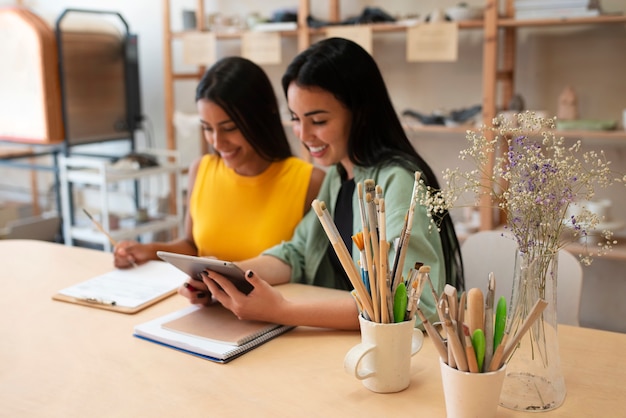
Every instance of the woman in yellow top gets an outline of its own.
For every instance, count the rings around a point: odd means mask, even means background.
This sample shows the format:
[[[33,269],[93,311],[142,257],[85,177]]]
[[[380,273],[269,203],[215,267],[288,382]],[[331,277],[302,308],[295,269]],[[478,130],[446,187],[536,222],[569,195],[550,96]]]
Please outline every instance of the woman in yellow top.
[[[217,62],[205,73],[196,90],[196,102],[205,138],[214,152],[201,157],[192,164],[189,171],[189,200],[185,223],[185,237],[169,242],[140,243],[133,241],[121,241],[114,249],[116,267],[123,268],[157,259],[156,251],[166,251],[190,255],[209,256],[236,261],[256,256],[269,247],[291,238],[294,228],[308,210],[319,189],[325,173],[311,164],[293,156],[280,117],[277,100],[270,81],[262,69],[249,60],[239,57],[228,57]]]

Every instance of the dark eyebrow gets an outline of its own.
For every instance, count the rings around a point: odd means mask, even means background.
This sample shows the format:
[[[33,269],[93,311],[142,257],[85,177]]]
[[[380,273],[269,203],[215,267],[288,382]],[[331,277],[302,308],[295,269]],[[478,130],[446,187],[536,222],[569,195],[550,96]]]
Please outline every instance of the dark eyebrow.
[[[328,111],[324,110],[313,110],[315,111],[311,111],[304,114],[305,117],[313,116],[319,114],[325,114],[329,113]]]
[[[230,123],[235,123],[235,122],[229,119],[227,120],[225,120],[220,122],[219,121],[217,125],[222,125]],[[200,123],[206,125],[210,125],[209,123],[201,119],[200,118]]]

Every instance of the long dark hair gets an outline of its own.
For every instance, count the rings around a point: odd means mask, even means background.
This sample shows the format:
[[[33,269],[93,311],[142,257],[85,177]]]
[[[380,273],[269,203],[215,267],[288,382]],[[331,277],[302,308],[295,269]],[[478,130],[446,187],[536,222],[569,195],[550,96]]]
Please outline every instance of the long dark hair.
[[[233,56],[224,58],[218,61],[205,72],[196,89],[196,101],[203,99],[209,100],[222,108],[236,125],[253,148],[263,159],[270,161],[278,161],[293,155],[283,126],[281,121],[277,99],[270,81],[265,72],[258,65],[247,59]]]
[[[295,58],[288,67],[282,78],[282,86],[286,96],[289,85],[293,82],[302,87],[319,87],[331,93],[351,111],[352,115],[351,131],[348,139],[348,154],[351,161],[358,166],[380,166],[397,164],[411,171],[420,170],[426,184],[439,189],[438,180],[430,167],[411,145],[392,104],[382,75],[375,61],[369,53],[352,41],[340,38],[329,38],[314,44]],[[450,217],[445,215],[440,226],[440,233],[445,261],[446,282],[455,286],[460,290],[464,289],[463,269],[459,243]]]

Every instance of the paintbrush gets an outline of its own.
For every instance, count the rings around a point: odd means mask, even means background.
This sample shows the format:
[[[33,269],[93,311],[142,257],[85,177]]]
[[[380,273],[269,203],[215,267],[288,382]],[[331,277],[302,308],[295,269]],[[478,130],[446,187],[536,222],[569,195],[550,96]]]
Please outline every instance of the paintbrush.
[[[379,264],[380,268],[378,272],[377,271],[378,277],[379,293],[381,304],[381,323],[386,323],[393,322],[393,303],[390,303],[390,299],[391,293],[389,283],[388,258],[388,253],[389,245],[386,239],[386,220],[384,198],[380,197],[378,205],[379,211],[379,219],[378,223],[379,229]]]
[[[376,271],[374,266],[374,262],[371,245],[371,236],[367,217],[362,183],[358,183],[357,186],[358,197],[363,236],[363,245],[365,250],[366,262],[368,274],[374,318],[371,318],[376,322],[380,322],[378,287],[376,277]]]
[[[352,285],[359,295],[364,310],[370,319],[374,317],[373,312],[372,301],[362,281],[359,273],[339,233],[335,224],[326,207],[325,203],[316,199],[312,202],[312,206],[321,223],[334,250]]]
[[[359,261],[361,269],[361,276],[362,280],[366,287],[369,293],[371,292],[369,278],[367,262],[365,254],[364,245],[363,232],[359,232],[352,236],[352,240],[355,244],[359,250],[359,257],[360,255]]]
[[[415,173],[413,191],[411,196],[411,200],[409,208],[405,217],[405,222],[403,226],[396,252],[392,270],[392,288],[398,285],[401,277],[411,233],[413,224],[413,220],[417,199],[418,198],[419,182],[422,173],[417,171]]]

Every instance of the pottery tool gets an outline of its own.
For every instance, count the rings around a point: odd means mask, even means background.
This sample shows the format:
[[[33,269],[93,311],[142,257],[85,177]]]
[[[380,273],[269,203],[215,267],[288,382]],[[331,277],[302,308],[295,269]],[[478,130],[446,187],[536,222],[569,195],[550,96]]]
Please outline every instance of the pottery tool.
[[[422,274],[425,280],[428,284],[430,288],[431,292],[437,311],[440,320],[442,323],[444,319],[443,314],[439,307],[439,297],[437,294],[431,279],[429,275],[430,270],[430,266],[423,266],[419,268],[419,273]]]
[[[483,371],[483,368],[485,356],[485,345],[486,345],[484,333],[482,329],[478,328],[473,332],[471,337],[472,343],[476,357],[478,370],[481,372]]]
[[[455,327],[451,319],[449,309],[445,309],[444,314],[444,325],[447,333],[448,347],[451,348],[453,354],[457,369],[465,372],[469,371],[468,364],[465,352],[462,345]],[[448,352],[449,360],[450,362],[450,352]]]
[[[484,299],[483,294],[481,290],[477,288],[471,288],[467,293],[467,297],[466,301],[467,305],[467,318],[471,334],[473,334],[476,329],[483,329],[484,323]]]
[[[448,364],[448,351],[444,342],[440,334],[435,328],[428,320],[424,314],[418,306],[416,309],[416,313],[422,322],[427,333],[431,339],[441,358],[444,363]]]
[[[457,322],[458,316],[458,298],[457,289],[453,286],[447,283],[444,288],[444,295],[446,296],[448,303],[451,319],[457,323],[457,328],[456,326],[457,333],[462,345],[464,345],[464,341],[462,327],[461,328],[462,323]]]
[[[495,371],[502,367],[503,361],[502,362],[505,347],[508,341],[509,333],[506,331],[501,341],[501,342],[495,350],[490,364],[487,371],[492,372],[490,371]]]
[[[507,309],[505,296],[501,296],[498,301],[496,309],[494,330],[493,347],[494,353],[500,344],[504,335],[506,324]]]
[[[444,293],[448,299],[448,305],[450,313],[451,318],[456,321],[458,317],[458,306],[457,289],[453,286],[447,283],[444,288]]]
[[[507,323],[506,301],[503,296],[499,299],[496,311],[496,323],[494,333],[494,351],[492,359],[489,365],[488,371],[496,371],[502,366],[503,362],[504,349],[507,345],[510,333],[510,329],[512,324],[512,320]],[[497,345],[495,345],[497,340]]]
[[[460,298],[458,308],[457,320],[457,324],[462,325],[464,325],[465,319],[466,301],[466,297],[467,295],[465,291],[463,291]]]
[[[451,331],[445,325],[446,313],[450,312],[448,308],[447,296],[442,292],[437,308],[441,318],[442,327],[446,334],[447,345],[448,359],[448,365],[453,368],[457,368],[456,361],[456,357],[453,350],[453,346],[451,342],[452,339],[449,333]],[[454,330],[455,328],[455,323],[452,323]]]
[[[493,314],[495,294],[495,277],[493,272],[489,273],[487,292],[485,302],[484,320],[485,348],[485,357],[484,361],[487,367],[489,366],[493,353],[494,327],[494,319]]]
[[[472,340],[469,332],[469,328],[467,325],[463,324],[462,328],[464,337],[465,345],[465,350],[468,364],[468,368],[470,372],[477,373],[480,371],[478,367],[477,359],[476,354],[474,350]]]

